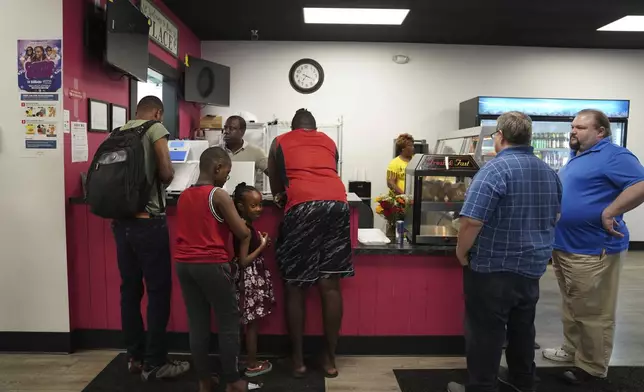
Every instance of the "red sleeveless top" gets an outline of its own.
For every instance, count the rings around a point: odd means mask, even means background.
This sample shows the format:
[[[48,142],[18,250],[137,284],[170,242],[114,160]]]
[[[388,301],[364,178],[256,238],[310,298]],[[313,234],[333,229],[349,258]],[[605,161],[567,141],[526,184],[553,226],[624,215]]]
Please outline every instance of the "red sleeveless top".
[[[213,192],[226,192],[222,189],[213,186],[203,185],[189,188],[182,192],[177,204],[176,231],[176,237],[174,249],[174,258],[177,262],[200,263],[225,263],[230,261],[227,246],[228,240],[231,233],[229,228],[215,208],[211,201]]]
[[[347,202],[346,190],[337,172],[337,167],[339,156],[335,142],[325,134],[317,131],[299,129],[290,131],[277,137],[275,143],[275,159],[278,172],[286,189],[287,197],[286,211],[296,205],[311,201],[334,201]]]

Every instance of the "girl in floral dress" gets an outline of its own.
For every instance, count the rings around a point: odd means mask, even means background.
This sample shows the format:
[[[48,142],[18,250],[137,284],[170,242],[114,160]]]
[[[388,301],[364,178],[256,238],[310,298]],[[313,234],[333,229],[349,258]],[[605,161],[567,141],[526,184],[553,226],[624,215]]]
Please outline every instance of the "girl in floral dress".
[[[239,272],[239,287],[238,294],[242,316],[242,322],[246,327],[246,347],[248,356],[247,367],[245,373],[246,377],[254,377],[270,372],[273,365],[267,361],[257,361],[257,354],[258,321],[270,314],[275,301],[270,272],[265,266],[262,254],[263,250],[270,245],[270,239],[266,233],[261,233],[254,229],[252,222],[259,218],[262,212],[262,195],[255,187],[240,183],[235,189],[233,196],[235,205],[240,215],[246,222],[252,234],[247,240],[240,242],[235,238],[234,243],[237,261],[240,265]]]

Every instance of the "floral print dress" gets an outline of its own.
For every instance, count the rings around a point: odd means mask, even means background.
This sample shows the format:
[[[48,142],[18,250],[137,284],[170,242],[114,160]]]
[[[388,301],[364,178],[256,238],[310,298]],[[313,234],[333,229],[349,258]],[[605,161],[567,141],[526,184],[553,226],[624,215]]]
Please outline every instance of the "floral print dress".
[[[237,295],[242,313],[242,323],[247,324],[251,322],[262,318],[270,314],[275,301],[273,288],[270,271],[265,266],[263,257],[261,254],[247,266],[238,268],[237,279],[238,286]],[[251,241],[248,253],[251,253],[260,246],[260,237],[258,232],[249,224],[251,232]],[[236,240],[235,247],[236,253],[239,248],[239,244]]]

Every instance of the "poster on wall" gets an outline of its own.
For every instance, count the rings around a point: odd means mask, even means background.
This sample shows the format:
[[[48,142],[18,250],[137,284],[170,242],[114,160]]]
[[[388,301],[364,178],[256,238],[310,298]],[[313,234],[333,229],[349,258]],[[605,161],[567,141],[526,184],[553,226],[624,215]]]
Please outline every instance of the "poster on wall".
[[[80,162],[86,162],[88,159],[88,144],[87,127],[87,123],[83,122],[71,122],[71,149],[72,157],[71,159],[73,163]]]
[[[57,92],[62,86],[62,42],[59,38],[49,40],[18,40],[17,45],[17,54],[18,84],[20,91],[27,92]]]
[[[21,130],[24,136],[24,147],[28,150],[52,150],[58,148],[58,138],[60,117],[59,110],[59,101],[58,94],[30,94],[24,93],[20,95],[20,107],[22,111]]]
[[[63,113],[63,129],[64,133],[70,133],[70,111],[68,110],[64,110]]]

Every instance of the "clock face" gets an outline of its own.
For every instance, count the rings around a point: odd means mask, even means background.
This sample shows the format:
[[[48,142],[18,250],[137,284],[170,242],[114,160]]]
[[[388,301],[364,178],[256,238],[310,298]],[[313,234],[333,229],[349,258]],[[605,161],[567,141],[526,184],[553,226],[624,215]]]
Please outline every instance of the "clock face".
[[[293,65],[289,74],[290,82],[293,88],[300,93],[307,94],[317,91],[321,86],[324,80],[324,73],[320,64],[313,60],[309,59],[304,59],[298,61]]]

